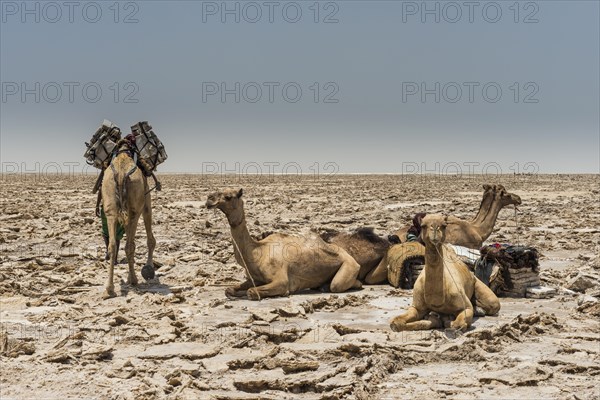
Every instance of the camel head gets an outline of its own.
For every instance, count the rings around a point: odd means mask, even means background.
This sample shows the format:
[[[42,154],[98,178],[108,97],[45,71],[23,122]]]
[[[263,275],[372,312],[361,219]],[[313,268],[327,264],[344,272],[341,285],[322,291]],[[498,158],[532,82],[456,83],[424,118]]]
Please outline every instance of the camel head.
[[[448,223],[448,217],[440,214],[428,214],[422,220],[421,225],[422,229],[421,232],[421,237],[426,244],[432,244],[435,246],[441,245],[445,240],[446,231],[446,227]]]
[[[521,199],[518,195],[507,192],[503,185],[495,185],[496,192],[496,196],[498,200],[499,199],[501,207],[509,205],[521,205]]]
[[[129,151],[130,151],[135,148],[135,138],[131,135],[129,135],[124,138],[117,141],[116,146],[118,152]]]
[[[243,193],[243,189],[236,190],[234,189],[228,189],[210,194],[206,202],[206,207],[209,209],[218,209],[228,216],[230,224],[237,225],[243,220],[243,202],[242,197]]]

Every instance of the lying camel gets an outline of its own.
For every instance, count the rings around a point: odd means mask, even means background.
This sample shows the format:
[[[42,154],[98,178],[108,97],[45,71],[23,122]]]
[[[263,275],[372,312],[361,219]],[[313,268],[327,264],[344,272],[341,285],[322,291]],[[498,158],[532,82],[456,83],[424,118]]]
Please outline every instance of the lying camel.
[[[446,242],[452,244],[466,247],[474,249],[478,249],[482,246],[484,241],[491,235],[500,210],[509,205],[520,205],[521,201],[520,196],[507,192],[503,185],[483,185],[484,193],[482,201],[477,215],[470,221],[460,219],[456,217],[448,217],[448,227],[446,231]],[[406,242],[408,232],[411,227],[406,227],[396,232],[402,242]]]
[[[304,289],[315,289],[329,283],[330,292],[341,292],[351,289],[360,289],[362,286],[360,281],[356,279],[360,266],[346,251],[336,246],[325,243],[315,232],[305,237],[276,233],[271,234],[261,240],[256,240],[250,236],[246,224],[242,197],[243,189],[238,190],[227,190],[209,195],[206,203],[207,209],[219,209],[225,214],[230,225],[236,261],[246,270],[246,281],[234,287],[227,288],[225,292],[227,296],[240,297],[247,295],[249,299],[258,300],[267,297],[286,296]]]
[[[109,243],[108,250],[110,262],[108,282],[103,297],[104,299],[116,296],[114,289],[113,277],[117,254],[116,241],[117,224],[121,223],[125,227],[126,243],[125,249],[129,267],[127,283],[136,286],[138,282],[134,268],[135,264],[135,236],[140,215],[143,215],[147,238],[148,253],[146,265],[142,268],[142,276],[146,279],[152,279],[154,275],[153,254],[156,243],[152,230],[151,198],[146,178],[132,157],[132,144],[127,140],[123,139],[118,142],[116,155],[105,172],[102,184],[102,201],[107,220],[109,235]]]
[[[391,329],[395,331],[436,329],[443,327],[442,318],[430,315],[432,311],[439,314],[443,317],[449,315],[455,318],[451,323],[450,327],[465,332],[472,324],[474,309],[471,299],[475,298],[475,304],[482,309],[486,315],[494,315],[500,310],[500,304],[498,298],[489,288],[472,274],[464,263],[458,259],[451,247],[444,245],[448,218],[441,215],[432,214],[425,217],[422,222],[421,237],[425,244],[425,266],[414,285],[413,298],[413,303],[405,313],[393,318],[390,322]]]
[[[404,244],[407,239],[407,234],[411,227],[406,227],[389,236],[387,241],[371,232],[367,232],[364,228],[352,234],[340,233],[327,233],[321,236],[328,242],[340,246],[358,261],[361,266],[359,277],[365,284],[378,284],[386,282],[388,278],[388,270],[387,251],[391,245],[397,243],[398,237]],[[447,242],[473,248],[479,248],[491,233],[499,212],[503,207],[509,204],[520,204],[522,200],[517,196],[506,192],[503,186],[483,185],[484,193],[478,213],[472,221],[465,221],[452,216],[449,220],[449,226],[447,230]]]
[[[360,228],[351,233],[345,233],[334,231],[329,231],[321,233],[321,238],[328,243],[341,247],[353,257],[361,267],[357,278],[368,284],[373,284],[380,283],[381,279],[375,278],[373,274],[384,258],[392,244],[398,243],[397,237],[393,235],[385,239],[375,234],[373,228],[368,228]],[[385,265],[381,268],[385,268]]]

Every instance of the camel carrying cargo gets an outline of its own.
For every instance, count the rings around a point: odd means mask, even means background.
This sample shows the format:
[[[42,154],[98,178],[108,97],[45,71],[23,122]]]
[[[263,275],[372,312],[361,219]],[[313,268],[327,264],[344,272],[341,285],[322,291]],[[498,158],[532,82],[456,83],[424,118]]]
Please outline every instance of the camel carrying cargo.
[[[149,176],[156,170],[157,166],[163,163],[168,157],[163,144],[158,138],[147,121],[137,123],[131,127],[132,133],[129,137],[135,144],[135,149],[138,156],[138,162],[144,171],[145,175]],[[104,120],[102,124],[93,135],[90,143],[86,143],[87,150],[84,154],[88,164],[100,169],[105,169],[109,164],[119,140],[121,140],[121,130],[114,124],[110,121]]]

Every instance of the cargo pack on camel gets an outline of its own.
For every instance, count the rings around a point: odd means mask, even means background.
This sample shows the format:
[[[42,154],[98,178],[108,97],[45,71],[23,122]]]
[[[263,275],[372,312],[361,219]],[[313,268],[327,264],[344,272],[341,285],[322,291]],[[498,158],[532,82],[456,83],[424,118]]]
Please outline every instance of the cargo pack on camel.
[[[91,143],[85,143],[87,148],[84,154],[88,164],[100,169],[105,169],[114,150],[118,141],[121,139],[121,132],[119,128],[111,122],[105,119],[102,124],[94,134],[90,142]]]
[[[168,158],[163,144],[152,130],[152,126],[150,126],[146,120],[142,122],[139,122],[131,127],[132,133],[135,139],[135,145],[139,154],[139,159],[144,161],[145,167],[152,171],[156,170],[156,167],[162,163]]]
[[[164,162],[168,157],[163,144],[158,138],[147,121],[143,121],[131,126],[132,133],[125,138],[131,140],[135,145],[135,150],[147,176],[156,170],[157,166]],[[86,150],[84,154],[88,164],[100,169],[105,169],[110,162],[118,142],[122,138],[120,128],[108,120],[104,120],[102,124],[97,130],[88,144],[86,141]]]
[[[162,164],[168,157],[163,144],[158,138],[147,121],[137,123],[131,127],[132,133],[123,139],[131,142],[132,156],[136,161],[137,166],[143,171],[144,175],[148,177],[152,176],[155,182],[155,189],[161,191],[161,185],[154,174],[158,165]],[[89,143],[85,143],[87,148],[84,155],[88,164],[102,170],[93,190],[93,193],[97,193],[102,182],[104,171],[116,155],[118,142],[122,139],[120,128],[108,120],[104,120],[102,124],[97,130]]]

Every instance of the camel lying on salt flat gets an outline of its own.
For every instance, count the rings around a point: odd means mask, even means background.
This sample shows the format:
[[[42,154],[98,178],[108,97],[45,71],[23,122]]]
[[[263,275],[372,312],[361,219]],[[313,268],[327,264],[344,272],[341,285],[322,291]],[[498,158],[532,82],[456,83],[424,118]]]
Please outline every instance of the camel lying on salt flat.
[[[484,241],[491,235],[499,213],[501,209],[509,205],[521,205],[520,196],[507,192],[503,185],[483,185],[484,193],[478,212],[472,220],[468,221],[453,217],[448,217],[446,232],[446,243],[477,249],[481,247]],[[360,236],[352,237],[348,234],[340,234],[335,238],[330,240],[354,255],[352,248],[361,248],[360,255],[361,272],[360,277],[364,277],[364,282],[368,284],[376,284],[386,282],[388,275],[388,262],[382,251],[382,246],[380,242],[369,240]],[[401,242],[405,244],[410,227],[405,227],[395,233]]]
[[[456,255],[450,246],[444,246],[448,218],[441,215],[427,215],[422,221],[422,228],[421,237],[425,244],[425,267],[418,277],[413,290],[413,303],[406,312],[390,320],[390,328],[395,331],[414,330],[423,330],[443,327],[443,322],[441,317],[430,315],[432,311],[442,316],[449,315],[455,317],[449,327],[465,332],[471,324],[473,319],[474,308],[471,300],[475,298],[475,304],[482,309],[486,315],[494,315],[500,310],[500,302],[491,289],[473,275],[468,268]]]
[[[331,292],[341,292],[351,289],[358,289],[363,286],[357,278],[360,266],[347,252],[339,247],[326,243],[315,233],[305,236],[296,236],[279,233],[271,234],[261,240],[256,240],[250,236],[247,228],[242,197],[243,191],[239,190],[227,190],[209,195],[206,204],[207,208],[221,210],[226,216],[230,225],[236,261],[246,270],[246,281],[239,285],[226,289],[226,295],[238,297],[247,295],[251,299],[258,300],[265,297],[286,296],[304,289],[314,289],[328,283]]]
[[[500,211],[505,207],[509,205],[521,205],[521,198],[517,195],[507,192],[503,185],[483,185],[484,191],[483,197],[478,212],[474,218],[469,221],[454,217],[448,217],[448,226],[446,230],[446,243],[457,245],[474,249],[478,249],[482,246],[484,241],[491,235]],[[402,243],[406,241],[407,233],[410,227],[405,227],[396,232]]]

